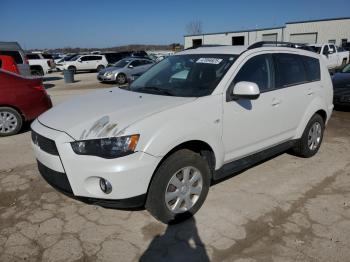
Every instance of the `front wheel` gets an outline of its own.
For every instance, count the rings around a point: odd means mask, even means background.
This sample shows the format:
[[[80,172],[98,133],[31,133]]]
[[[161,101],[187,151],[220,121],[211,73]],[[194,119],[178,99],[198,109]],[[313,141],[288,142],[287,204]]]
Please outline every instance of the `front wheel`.
[[[146,204],[146,209],[157,219],[164,223],[177,223],[189,218],[199,210],[205,200],[209,190],[210,182],[210,171],[207,161],[198,154],[187,149],[183,149],[176,152],[168,157],[159,167],[151,183],[148,194]]]
[[[97,72],[99,72],[105,68],[103,65],[99,65],[97,68]]]
[[[122,85],[126,83],[127,81],[126,75],[122,73],[120,73],[116,76],[116,80],[117,84],[118,84]]]
[[[317,153],[321,145],[323,139],[324,129],[325,124],[323,119],[319,114],[315,114],[310,120],[307,125],[304,131],[302,136],[297,142],[293,149],[294,153],[298,156],[307,158],[311,157]]]

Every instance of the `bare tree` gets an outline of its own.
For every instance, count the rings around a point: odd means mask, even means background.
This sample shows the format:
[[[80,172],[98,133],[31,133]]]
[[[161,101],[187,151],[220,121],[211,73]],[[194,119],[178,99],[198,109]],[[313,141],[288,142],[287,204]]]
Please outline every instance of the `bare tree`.
[[[202,22],[198,20],[194,20],[196,21],[191,21],[191,22],[187,24],[186,29],[187,33],[190,35],[202,34]]]

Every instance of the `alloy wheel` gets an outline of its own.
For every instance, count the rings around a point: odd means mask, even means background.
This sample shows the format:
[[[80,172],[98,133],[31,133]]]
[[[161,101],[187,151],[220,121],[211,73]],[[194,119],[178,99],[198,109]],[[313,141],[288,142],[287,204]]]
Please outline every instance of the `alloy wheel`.
[[[176,172],[171,178],[167,186],[165,193],[165,202],[167,207],[171,212],[176,213],[182,213],[188,211],[195,205],[199,198],[202,192],[203,184],[203,178],[201,172],[197,168],[190,166],[181,169]]]
[[[4,133],[3,134],[12,132],[13,131],[17,128],[18,122],[16,116],[12,113],[7,111],[4,111],[0,112],[0,133]]]

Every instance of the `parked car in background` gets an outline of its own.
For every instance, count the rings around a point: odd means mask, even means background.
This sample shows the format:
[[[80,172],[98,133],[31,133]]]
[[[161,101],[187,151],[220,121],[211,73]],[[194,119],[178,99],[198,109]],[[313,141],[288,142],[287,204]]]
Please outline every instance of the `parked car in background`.
[[[144,206],[157,219],[165,223],[179,222],[192,216],[199,210],[206,198],[212,181],[222,179],[284,151],[292,149],[296,155],[307,158],[316,155],[321,145],[325,127],[332,114],[333,89],[330,75],[323,60],[319,55],[301,49],[274,47],[245,48],[234,46],[223,46],[187,50],[168,57],[145,72],[126,89],[116,88],[94,92],[55,106],[32,123],[33,147],[41,175],[52,186],[72,197],[83,201],[114,208],[134,208]],[[182,78],[173,78],[177,73]],[[53,146],[48,149],[46,143]]]
[[[333,102],[335,105],[342,106],[350,106],[350,64],[347,64],[341,69],[332,76],[332,79],[334,91],[334,95]]]
[[[0,42],[0,55],[7,55],[12,57],[16,63],[18,68],[21,75],[26,76],[30,76],[31,74],[30,67],[26,58],[23,50],[20,45],[16,42]]]
[[[52,107],[51,99],[47,94],[42,82],[41,78],[26,77],[6,71],[0,69],[0,136],[9,136],[18,133],[21,129],[24,122],[32,120],[39,116],[39,115]]]
[[[108,62],[105,56],[106,55],[77,55],[64,63],[63,68],[63,69],[67,70],[71,70],[75,73],[78,71],[96,71],[98,72],[104,69],[108,64]]]
[[[57,60],[55,60],[56,68],[57,71],[61,71],[64,70],[64,66],[66,61],[70,61],[73,58],[79,54],[69,54]]]
[[[26,56],[30,66],[31,74],[37,76],[44,76],[44,75],[52,72],[55,68],[55,64],[52,56],[48,54],[36,53],[30,53],[26,54]]]
[[[349,51],[344,50],[340,48],[333,44],[329,43],[330,44],[319,44],[309,45],[313,50],[313,51],[322,55],[325,59],[328,69],[332,69],[343,66],[349,62]]]
[[[151,59],[135,58],[124,58],[112,66],[102,70],[97,74],[97,79],[102,82],[115,82],[118,84],[126,84],[133,74],[141,74],[148,70],[154,63]]]
[[[5,55],[0,55],[0,69],[12,72],[18,74],[20,74],[18,67],[13,57]]]
[[[115,64],[117,62],[124,58],[131,57],[145,58],[149,58],[147,53],[144,51],[124,51],[120,52],[108,52],[100,53],[105,56],[107,60],[109,65]]]

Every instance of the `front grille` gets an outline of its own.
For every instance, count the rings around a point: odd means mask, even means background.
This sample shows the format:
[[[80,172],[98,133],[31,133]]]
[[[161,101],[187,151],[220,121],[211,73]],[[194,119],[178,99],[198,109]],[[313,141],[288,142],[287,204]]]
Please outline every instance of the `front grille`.
[[[31,133],[33,143],[40,147],[40,149],[50,154],[55,155],[59,155],[58,152],[55,142],[53,140],[46,138],[32,130]]]
[[[46,181],[49,184],[53,187],[65,193],[69,194],[73,194],[69,181],[66,174],[64,173],[58,172],[47,167],[41,163],[42,162],[37,161],[39,171],[41,175]]]

